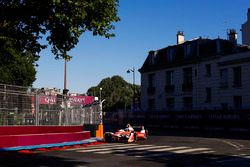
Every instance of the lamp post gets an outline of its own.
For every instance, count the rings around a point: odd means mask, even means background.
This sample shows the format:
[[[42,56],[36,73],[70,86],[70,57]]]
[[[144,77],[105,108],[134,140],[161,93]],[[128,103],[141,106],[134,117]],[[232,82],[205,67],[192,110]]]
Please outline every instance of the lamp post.
[[[132,72],[133,74],[133,98],[132,111],[135,109],[135,68],[133,67],[132,69],[128,69],[127,72],[128,73]]]
[[[67,88],[67,61],[68,61],[70,60],[65,57],[64,60],[64,84],[63,95],[64,109],[64,113],[66,117],[66,125],[69,125],[69,119],[68,106],[67,95],[69,90]]]
[[[67,58],[64,58],[64,87],[63,92],[64,98],[65,98],[69,90],[67,88],[67,60],[68,62]]]
[[[100,112],[100,123],[102,126],[103,122],[103,103],[105,100],[104,98],[102,101],[101,97],[102,99],[102,89],[100,86],[99,92],[99,96],[100,100],[99,98]]]
[[[100,97],[99,101],[101,102],[102,91],[102,87],[100,87],[99,90],[99,99]]]

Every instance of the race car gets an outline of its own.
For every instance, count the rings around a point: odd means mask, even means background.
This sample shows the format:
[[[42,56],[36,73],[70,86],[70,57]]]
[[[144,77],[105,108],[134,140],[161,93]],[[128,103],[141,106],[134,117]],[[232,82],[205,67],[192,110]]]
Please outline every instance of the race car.
[[[148,132],[145,128],[144,130],[144,126],[134,126],[132,130],[128,128],[124,129],[121,129],[114,133],[112,132],[105,132],[104,137],[105,142],[125,142],[130,143],[134,142],[138,140],[147,139],[148,135]]]

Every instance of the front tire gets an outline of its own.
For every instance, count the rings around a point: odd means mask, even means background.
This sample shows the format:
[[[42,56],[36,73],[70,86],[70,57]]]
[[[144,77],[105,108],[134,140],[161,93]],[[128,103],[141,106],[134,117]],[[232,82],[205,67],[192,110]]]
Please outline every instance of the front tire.
[[[112,142],[112,134],[109,133],[105,133],[104,137],[104,141],[108,143]]]

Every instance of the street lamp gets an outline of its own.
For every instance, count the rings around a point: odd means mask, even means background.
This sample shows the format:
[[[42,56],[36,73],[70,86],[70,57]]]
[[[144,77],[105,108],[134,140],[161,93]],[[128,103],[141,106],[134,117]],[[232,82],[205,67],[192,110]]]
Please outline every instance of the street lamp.
[[[135,68],[133,67],[132,69],[128,69],[127,72],[128,73],[132,72],[133,74],[133,99],[132,110],[136,109],[135,108]]]
[[[67,88],[67,61],[69,61],[69,60],[66,56],[64,59],[64,82],[63,97],[64,107],[64,111],[66,118],[66,125],[69,125],[69,119],[68,106],[67,95],[69,90]]]
[[[99,96],[100,100],[99,98],[100,112],[100,123],[102,126],[103,122],[103,103],[105,100],[104,98],[102,101],[101,97],[102,99],[102,89],[100,86],[99,91]]]
[[[102,87],[100,87],[99,90],[99,99],[100,97],[99,101],[101,102],[102,91]]]
[[[67,95],[67,94],[69,90],[67,88],[67,60],[68,62],[67,58],[64,58],[64,84],[63,95],[65,99]]]

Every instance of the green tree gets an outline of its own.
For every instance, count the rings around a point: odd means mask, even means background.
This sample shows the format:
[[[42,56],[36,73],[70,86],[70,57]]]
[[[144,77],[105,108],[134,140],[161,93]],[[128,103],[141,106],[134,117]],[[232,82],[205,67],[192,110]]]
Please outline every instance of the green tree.
[[[39,58],[39,54],[41,50],[46,48],[48,43],[51,47],[51,50],[56,58],[69,58],[68,52],[77,45],[80,36],[87,31],[91,31],[95,35],[103,36],[107,38],[114,36],[112,32],[114,28],[113,22],[119,21],[119,17],[117,15],[117,11],[119,0],[49,0],[45,1],[39,0],[0,0],[0,72],[0,82],[7,83],[16,84],[25,86],[30,85],[35,81],[35,76],[36,72],[34,66]],[[46,38],[47,44],[42,40],[42,38]]]
[[[92,87],[88,89],[87,94],[99,97],[100,93],[100,88],[102,88],[102,99],[106,99],[105,103],[104,104],[104,110],[107,111],[116,111],[119,109],[126,109],[124,108],[130,109],[130,106],[133,100],[133,85],[125,81],[122,77],[118,76],[112,76],[114,77],[104,79],[96,86]],[[137,85],[135,85],[136,95],[138,96],[139,91],[140,87]]]
[[[35,76],[36,72],[35,69],[34,64],[36,60],[32,55],[27,52],[21,52],[15,49],[11,40],[7,39],[0,38],[0,83],[3,83],[16,85],[27,86],[31,86],[32,84],[35,80]]]
[[[80,37],[84,32],[89,31],[93,32],[93,35],[99,35],[108,38],[115,35],[111,32],[114,28],[113,22],[119,21],[119,17],[117,15],[117,9],[119,0],[49,0],[45,1],[37,0],[0,0],[0,36],[16,39],[16,48],[21,51],[27,51],[36,56],[38,56],[39,52],[47,46],[40,44],[38,40],[45,36],[47,41],[52,47],[52,53],[54,53],[57,58],[68,57],[67,52],[76,46]]]

